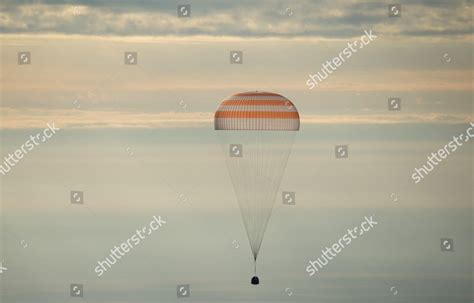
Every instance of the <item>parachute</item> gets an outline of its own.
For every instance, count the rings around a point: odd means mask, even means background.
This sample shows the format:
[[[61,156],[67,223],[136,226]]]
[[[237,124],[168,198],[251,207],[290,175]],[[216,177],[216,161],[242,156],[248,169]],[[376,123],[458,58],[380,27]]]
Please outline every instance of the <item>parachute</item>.
[[[296,133],[299,129],[300,123],[299,115],[293,103],[285,97],[275,93],[257,91],[235,94],[224,99],[215,113],[214,120],[214,126],[223,149],[229,173],[237,198],[244,225],[246,230],[254,260],[255,275],[250,282],[255,285],[259,284],[256,267],[258,256],[280,184],[291,150]]]

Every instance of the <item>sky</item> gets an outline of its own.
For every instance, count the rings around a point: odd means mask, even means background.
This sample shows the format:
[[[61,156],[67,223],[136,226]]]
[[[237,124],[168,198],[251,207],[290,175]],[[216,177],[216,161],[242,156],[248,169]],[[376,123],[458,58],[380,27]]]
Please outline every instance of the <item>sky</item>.
[[[403,5],[401,18],[388,18],[387,3],[347,1],[297,1],[291,6],[280,1],[237,1],[200,1],[191,6],[192,18],[178,18],[174,1],[115,1],[41,2],[3,1],[0,14],[2,69],[2,129],[42,127],[47,119],[63,119],[66,125],[77,128],[104,127],[178,127],[196,125],[207,128],[219,101],[234,92],[254,90],[276,91],[295,101],[301,110],[302,119],[308,123],[353,123],[359,121],[366,123],[418,123],[444,121],[457,123],[471,119],[472,60],[471,3],[464,1],[412,1]],[[309,74],[317,73],[324,62],[333,58],[350,42],[364,34],[364,30],[372,30],[377,38],[362,51],[358,52],[315,90],[308,90],[306,83]],[[410,110],[393,117],[379,100],[394,95],[402,97]],[[123,65],[124,51],[137,51],[139,65]],[[229,64],[230,50],[242,50],[245,64]],[[32,64],[19,66],[16,57],[19,51],[30,51]],[[82,111],[73,111],[78,105]]]
[[[472,1],[425,0],[401,1],[401,17],[388,17],[388,1],[186,1],[119,1],[1,1],[0,8],[0,147],[2,159],[52,122],[61,130],[26,155],[9,173],[0,176],[1,225],[0,261],[9,269],[0,274],[1,302],[61,302],[78,300],[69,296],[70,283],[84,283],[85,302],[111,303],[122,302],[341,302],[473,302],[473,149],[470,141],[451,154],[417,185],[411,178],[414,169],[425,164],[428,156],[462,133],[473,123],[472,72]],[[266,232],[258,264],[261,286],[249,286],[254,264],[237,201],[213,126],[213,114],[222,100],[233,93],[257,90],[279,93],[294,102],[302,120]],[[374,216],[380,224],[346,249],[313,278],[305,271],[308,261],[318,258],[325,246],[336,242],[346,229],[359,224],[365,216]],[[93,269],[113,246],[127,239],[136,229],[149,223],[156,214],[168,221],[102,277],[97,277]],[[370,30],[378,37],[352,56],[313,90],[305,84],[309,75],[320,71],[323,63],[335,57],[350,43],[363,35]],[[84,191],[85,205],[71,205],[69,198],[72,190]],[[348,144],[349,159],[335,159],[335,145]],[[191,297],[177,299],[177,284],[191,284]],[[191,4],[191,18],[177,18],[178,4]],[[282,204],[282,191],[296,192],[296,206]],[[454,252],[440,252],[440,238],[454,239]],[[231,50],[243,51],[243,64],[229,64]],[[124,52],[137,52],[138,65],[124,65]],[[401,98],[401,111],[388,111],[388,98]],[[31,64],[18,65],[18,52],[30,52]]]

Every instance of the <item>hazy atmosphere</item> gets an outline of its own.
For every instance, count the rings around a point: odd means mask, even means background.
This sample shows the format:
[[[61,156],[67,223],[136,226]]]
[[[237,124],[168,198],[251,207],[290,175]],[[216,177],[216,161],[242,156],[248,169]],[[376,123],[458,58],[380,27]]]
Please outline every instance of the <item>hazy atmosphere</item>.
[[[0,301],[7,303],[53,303],[78,301],[104,303],[187,302],[307,302],[336,303],[350,302],[461,303],[474,301],[473,156],[472,1],[314,1],[139,1],[2,1],[0,8]],[[300,124],[274,200],[255,267],[250,238],[236,185],[226,164],[233,150],[222,149],[213,120],[222,100],[239,92],[271,92],[288,98],[297,110]],[[329,260],[322,251],[338,243],[356,226],[365,231]],[[131,249],[113,263],[111,250],[123,243]],[[310,262],[324,259],[328,262],[310,275]],[[367,230],[362,227],[371,217],[376,223]],[[255,273],[260,279],[260,285],[249,284]],[[148,228],[143,238],[135,231]]]

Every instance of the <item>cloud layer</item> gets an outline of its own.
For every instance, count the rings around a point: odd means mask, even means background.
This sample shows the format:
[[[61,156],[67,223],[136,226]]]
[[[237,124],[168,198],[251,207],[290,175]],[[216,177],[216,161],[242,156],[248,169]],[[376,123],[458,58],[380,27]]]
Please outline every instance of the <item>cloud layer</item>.
[[[191,18],[177,18],[177,3],[173,1],[79,1],[73,4],[68,1],[6,1],[1,5],[0,22],[0,33],[56,33],[92,35],[149,36],[175,35],[183,36],[205,35],[216,36],[269,37],[304,37],[345,38],[359,35],[362,29],[374,29],[382,35],[457,37],[471,36],[471,1],[413,1],[402,5],[402,18],[389,18],[387,4],[382,2],[334,1],[300,1],[285,5],[282,1],[267,0],[261,1],[214,1],[206,0],[191,2]]]
[[[92,111],[72,109],[68,110],[9,109],[2,109],[2,119],[0,127],[2,129],[42,128],[48,123],[55,123],[62,128],[187,128],[204,127],[212,129],[213,118],[214,114],[210,112],[172,112],[150,113],[141,113],[122,111]],[[437,113],[413,114],[404,114],[394,115],[389,113],[385,114],[374,113],[376,114],[343,114],[333,115],[301,114],[302,127],[312,124],[332,124],[336,125],[353,124],[412,124],[416,123],[461,124],[474,121],[473,116],[469,114],[443,114]]]
[[[62,121],[66,128],[127,128],[212,127],[213,110],[224,97],[235,92],[261,90],[278,92],[294,100],[302,114],[302,124],[358,124],[419,123],[457,124],[472,121],[472,64],[471,1],[430,1],[418,0],[402,5],[402,18],[389,18],[387,3],[348,1],[298,1],[285,3],[281,1],[190,1],[192,18],[178,18],[176,1],[58,1],[3,1],[0,5],[0,22],[2,97],[0,107],[1,129],[40,128],[49,121]],[[364,30],[373,30],[378,38],[371,47],[359,52],[316,88],[310,91],[305,84],[308,76],[319,70],[324,62],[333,58],[353,39],[363,34]],[[386,98],[399,96],[404,101],[402,114],[392,115],[387,113]],[[244,65],[229,64],[229,50],[243,50]],[[124,51],[137,51],[139,65],[124,65]],[[32,65],[18,65],[17,56],[20,51],[30,51]]]

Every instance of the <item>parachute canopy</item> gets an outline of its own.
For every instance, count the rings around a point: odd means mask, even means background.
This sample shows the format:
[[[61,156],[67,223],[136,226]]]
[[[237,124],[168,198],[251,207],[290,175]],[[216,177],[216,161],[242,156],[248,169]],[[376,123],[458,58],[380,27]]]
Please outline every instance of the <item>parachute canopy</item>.
[[[286,98],[278,94],[266,92],[247,92],[232,95],[223,100],[215,114],[215,130],[248,130],[295,131],[299,130],[300,122],[299,115],[293,103]]]
[[[230,176],[233,184],[255,262],[255,273],[256,271],[256,262],[275,200],[291,149],[296,132],[300,126],[299,114],[293,103],[286,98],[278,94],[266,92],[248,92],[231,95],[222,101],[215,114],[214,124],[221,142]],[[252,280],[252,284],[258,284],[258,277]]]

